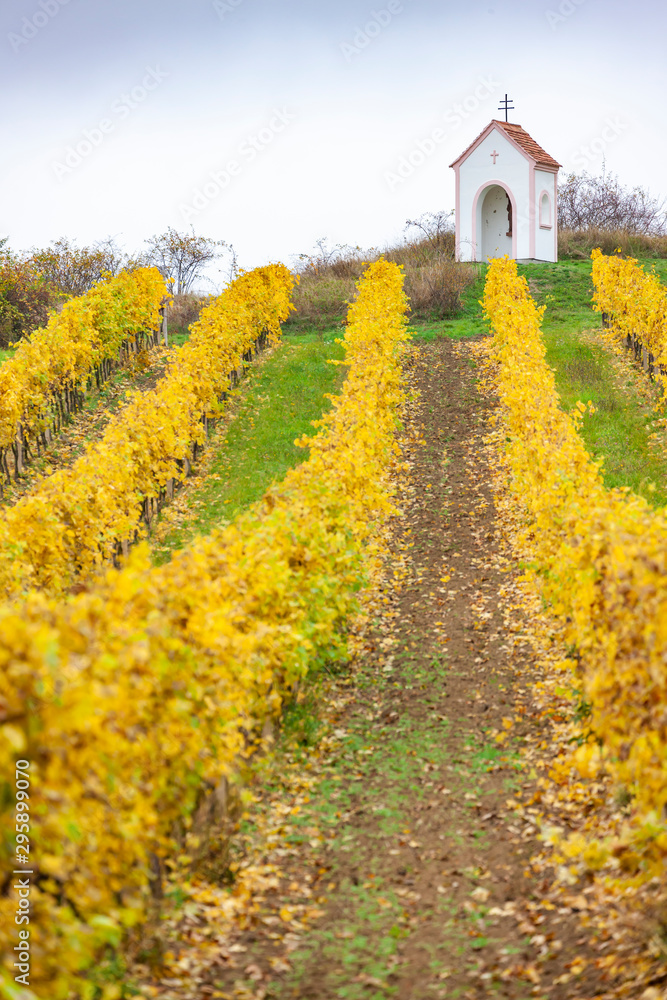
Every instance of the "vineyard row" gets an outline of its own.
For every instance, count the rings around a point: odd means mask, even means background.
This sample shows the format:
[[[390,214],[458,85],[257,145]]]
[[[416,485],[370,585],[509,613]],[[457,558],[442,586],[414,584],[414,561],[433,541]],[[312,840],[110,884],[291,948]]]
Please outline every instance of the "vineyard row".
[[[603,255],[600,249],[592,250],[592,276],[594,288],[594,309],[602,314],[603,325],[611,331],[612,337],[620,341],[627,349],[632,351],[636,360],[641,363],[651,378],[658,377],[664,387],[667,377],[667,290],[655,274],[648,274],[640,267],[635,259]]]
[[[43,328],[34,331],[28,340],[21,341],[13,357],[0,366],[0,479],[18,478],[27,462],[45,448],[73,414],[82,408],[86,387],[94,379],[98,389],[107,381],[123,357],[157,342],[161,321],[161,309],[169,297],[164,280],[156,268],[145,268],[99,283],[86,294],[66,302],[59,313],[54,313]]]
[[[220,836],[219,810],[243,755],[262,745],[265,720],[277,717],[298,681],[310,670],[345,654],[345,624],[358,606],[357,592],[375,575],[385,548],[385,525],[394,508],[395,429],[405,397],[401,360],[406,337],[401,270],[382,260],[367,268],[344,335],[348,377],[314,437],[300,442],[311,450],[308,459],[234,522],[193,543],[161,568],[151,567],[147,545],[136,546],[122,570],[109,570],[87,591],[61,603],[32,592],[22,605],[0,607],[0,701],[5,721],[0,727],[0,774],[13,775],[15,760],[29,761],[31,869],[31,989],[54,1000],[86,996],[86,975],[107,943],[115,944],[160,901],[159,882],[208,850],[208,835]],[[13,867],[14,813],[10,795],[2,800],[0,848],[5,869]],[[2,997],[12,997],[13,940],[3,940]],[[0,897],[0,921],[11,928],[15,903],[11,895]]]
[[[197,448],[204,443],[210,420],[216,417],[243,361],[268,340],[275,340],[290,309],[289,296],[295,280],[283,265],[271,265],[242,275],[204,309],[186,344],[176,350],[164,376],[152,391],[130,393],[128,404],[110,420],[101,440],[92,443],[71,467],[55,472],[14,505],[0,513],[0,595],[6,599],[18,597],[34,586],[53,594],[65,593],[75,581],[81,582],[106,562],[115,562],[144,531],[160,505],[173,494],[174,484],[187,476]]]
[[[667,518],[627,488],[605,489],[598,466],[587,453],[577,430],[586,408],[582,402],[571,416],[561,410],[553,373],[546,363],[541,330],[542,311],[531,299],[525,279],[518,277],[515,263],[504,258],[489,265],[483,303],[493,328],[492,356],[502,415],[497,440],[513,491],[527,515],[522,536],[523,556],[549,605],[564,623],[566,641],[577,654],[565,663],[573,670],[572,686],[589,712],[571,761],[583,776],[607,773],[628,799],[628,825],[615,843],[595,842],[596,865],[620,865],[646,879],[655,876],[664,882],[667,853],[667,667]],[[594,839],[593,819],[588,824]]]

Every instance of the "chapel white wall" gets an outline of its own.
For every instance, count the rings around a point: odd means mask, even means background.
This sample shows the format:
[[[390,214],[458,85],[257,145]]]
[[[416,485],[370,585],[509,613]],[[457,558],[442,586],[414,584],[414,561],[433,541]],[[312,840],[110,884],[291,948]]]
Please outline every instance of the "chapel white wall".
[[[529,176],[530,164],[518,149],[501,133],[494,129],[459,167],[460,185],[460,213],[459,260],[481,260],[481,217],[483,194],[479,197],[476,208],[476,224],[475,243],[473,247],[473,204],[480,187],[497,183],[509,187],[516,201],[513,223],[517,235],[516,252],[518,257],[528,256],[529,240],[528,210],[529,204]],[[494,166],[492,153],[495,149],[499,155]]]
[[[535,249],[535,257],[540,260],[557,261],[557,177],[556,173],[535,169],[535,226],[536,230]],[[547,229],[541,227],[541,195],[545,191],[549,194],[551,205],[551,228]]]
[[[499,128],[494,128],[458,167],[459,201],[458,259],[462,261],[482,260],[482,211],[485,189],[492,184],[498,184],[510,190],[515,202],[513,229],[515,233],[515,248],[513,252],[517,259],[540,259],[548,261],[557,261],[556,218],[556,195],[557,175],[550,171],[535,168],[531,185],[532,164]],[[551,228],[540,227],[540,196],[545,189],[551,198]],[[492,154],[494,150],[499,154],[494,165]],[[473,207],[479,191],[478,197],[473,222]]]

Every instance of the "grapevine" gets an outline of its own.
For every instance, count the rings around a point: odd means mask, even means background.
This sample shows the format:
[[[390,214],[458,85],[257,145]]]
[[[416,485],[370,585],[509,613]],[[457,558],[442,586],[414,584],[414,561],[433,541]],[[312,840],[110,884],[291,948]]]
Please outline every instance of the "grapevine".
[[[87,294],[67,301],[60,312],[53,313],[45,327],[34,331],[28,339],[21,341],[15,354],[0,367],[0,477],[19,476],[27,460],[46,446],[72,412],[81,408],[87,383],[94,378],[99,386],[109,377],[120,353],[139,349],[145,341],[155,337],[158,329],[161,305],[169,298],[162,275],[154,268],[143,268],[99,283]]]
[[[173,489],[175,481],[185,478],[195,447],[204,442],[208,418],[217,416],[230,386],[230,373],[235,373],[260,337],[277,338],[280,321],[288,316],[293,278],[284,266],[272,265],[242,275],[204,310],[198,323],[193,326],[189,341],[177,350],[164,376],[152,392],[134,392],[126,405],[110,422],[102,438],[90,446],[74,464],[43,480],[33,491],[0,515],[0,594],[7,598],[18,596],[34,586],[53,594],[63,593],[104,564],[116,560],[147,527],[154,509]]]
[[[587,453],[577,429],[587,408],[582,402],[570,416],[561,410],[552,370],[547,366],[540,327],[543,311],[534,304],[514,262],[504,258],[490,263],[483,302],[493,328],[492,356],[497,363],[496,380],[501,402],[501,431],[498,435],[512,488],[527,513],[522,539],[544,598],[566,625],[566,638],[578,655],[569,664],[578,674],[573,686],[583,685],[583,698],[590,706],[586,733],[581,734],[571,762],[589,779],[605,768],[631,802],[631,818],[620,842],[601,847],[602,857],[621,857],[644,878],[664,878],[667,838],[664,818],[667,805],[667,667],[667,517],[626,488],[605,489],[598,466]],[[632,281],[633,271],[622,269]]]
[[[0,759],[7,774],[17,757],[31,761],[31,838],[37,875],[32,881],[31,989],[58,1000],[82,995],[85,975],[106,943],[117,943],[128,928],[147,918],[156,871],[173,870],[203,834],[197,809],[237,773],[239,755],[262,743],[262,723],[277,715],[311,665],[344,653],[343,625],[357,607],[357,594],[379,563],[386,519],[394,510],[391,470],[396,459],[395,428],[405,396],[400,362],[407,335],[401,270],[381,260],[367,269],[345,333],[347,380],[313,437],[301,440],[310,456],[236,521],[195,542],[164,567],[152,568],[146,545],[136,546],[123,569],[110,569],[83,592],[63,602],[32,592],[22,605],[0,607]],[[202,320],[201,335],[222,329],[221,317],[240,329],[268,315],[254,296],[217,304]],[[2,808],[0,849],[8,865],[14,815],[6,798]],[[270,273],[246,277],[239,289],[271,285]],[[284,305],[277,295],[269,325],[274,335]],[[0,897],[0,917],[11,926],[11,901]],[[197,333],[190,352],[228,350],[197,344]],[[6,979],[0,995],[12,997],[13,982]]]

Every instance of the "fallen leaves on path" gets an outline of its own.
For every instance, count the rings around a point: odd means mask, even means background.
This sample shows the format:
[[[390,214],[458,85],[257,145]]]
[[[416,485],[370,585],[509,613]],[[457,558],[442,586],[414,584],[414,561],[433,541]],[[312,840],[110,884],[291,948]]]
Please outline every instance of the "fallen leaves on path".
[[[350,638],[353,659],[347,672],[323,676],[312,701],[304,690],[296,712],[297,728],[259,772],[232,844],[229,874],[220,873],[217,885],[195,879],[171,884],[184,900],[161,927],[167,962],[159,977],[137,968],[144,996],[175,1000],[331,1000],[395,996],[402,1000],[490,997],[601,1000],[663,997],[660,939],[644,926],[649,889],[636,894],[636,911],[624,906],[594,858],[560,857],[549,844],[557,827],[575,835],[603,813],[612,826],[623,818],[613,791],[597,773],[589,779],[557,769],[572,736],[572,692],[564,682],[570,663],[556,623],[547,615],[517,565],[512,545],[524,516],[506,492],[484,422],[494,401],[477,395],[479,348],[438,343],[413,352],[411,376],[421,395],[414,399],[404,432],[401,513],[396,520],[392,559],[377,592],[370,596]],[[307,732],[315,716],[320,736]]]

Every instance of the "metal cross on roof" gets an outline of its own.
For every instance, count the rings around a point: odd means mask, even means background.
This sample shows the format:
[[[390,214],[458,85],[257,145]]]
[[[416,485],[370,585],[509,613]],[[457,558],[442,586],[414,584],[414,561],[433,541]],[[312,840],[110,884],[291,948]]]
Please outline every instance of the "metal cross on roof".
[[[515,110],[512,103],[513,99],[509,99],[506,93],[505,98],[501,102],[498,110],[505,110],[505,119],[508,123],[508,110]]]

